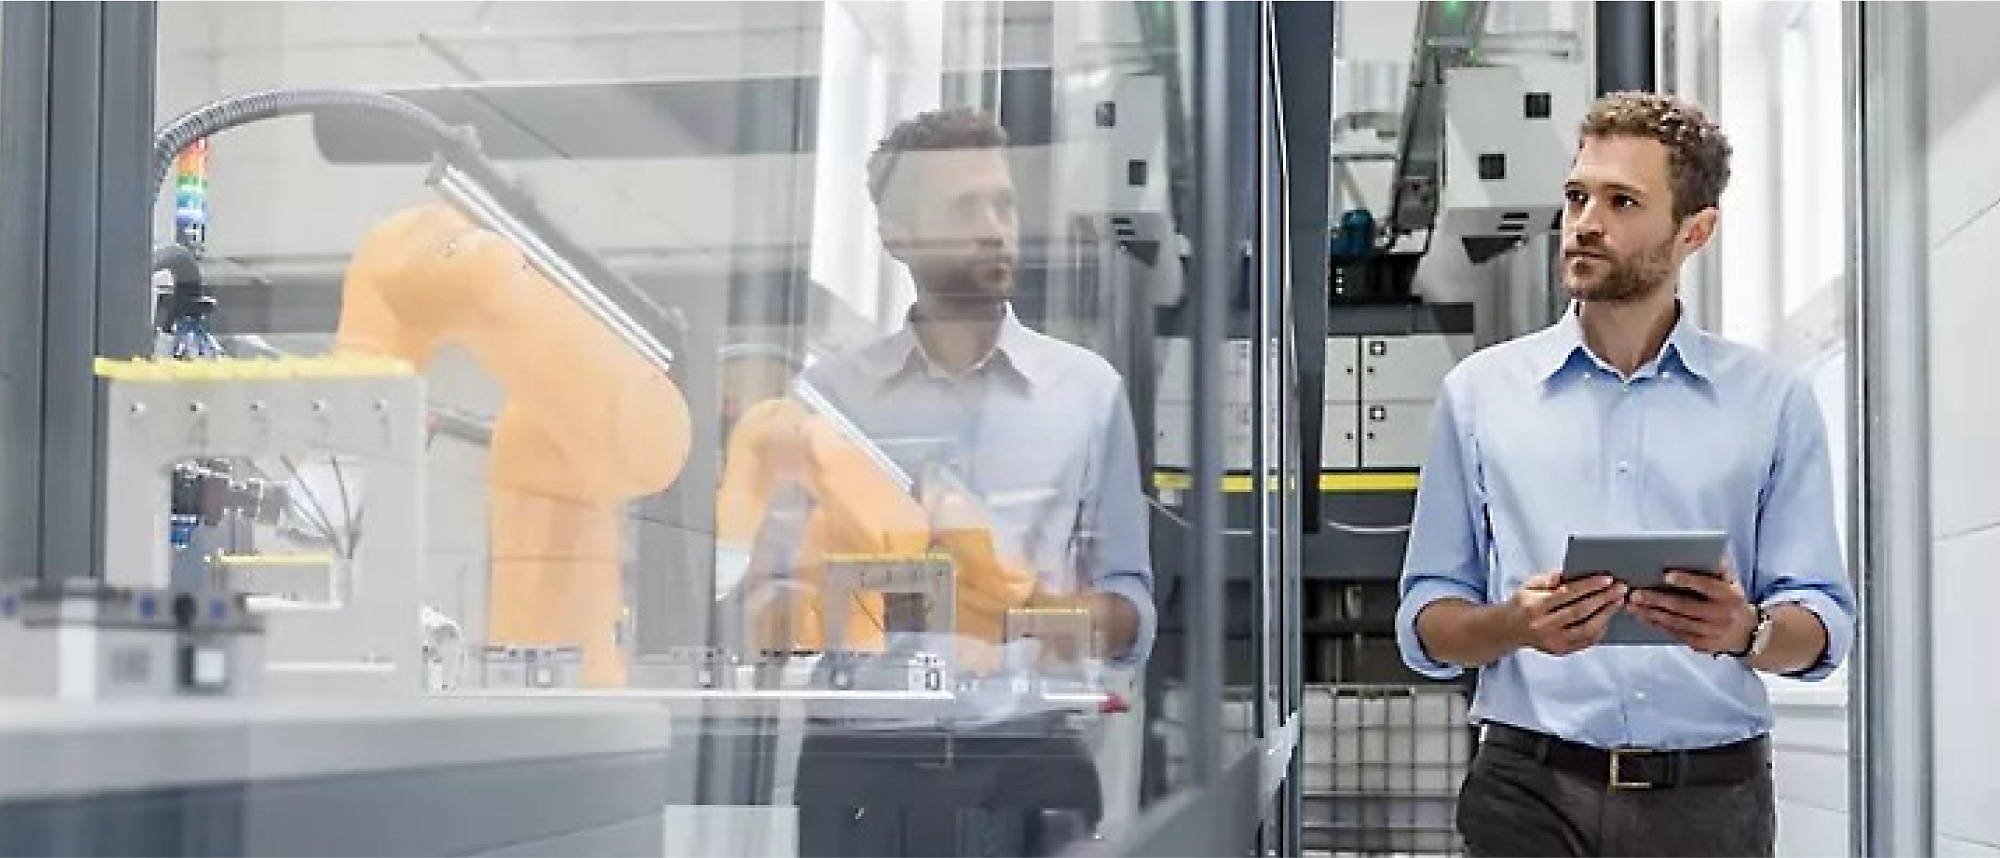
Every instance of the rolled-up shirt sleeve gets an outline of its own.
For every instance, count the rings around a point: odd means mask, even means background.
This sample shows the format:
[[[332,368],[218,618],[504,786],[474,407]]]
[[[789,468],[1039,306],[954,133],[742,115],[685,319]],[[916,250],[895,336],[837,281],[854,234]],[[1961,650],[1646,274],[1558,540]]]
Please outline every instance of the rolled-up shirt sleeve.
[[[1777,450],[1758,514],[1754,600],[1767,607],[1795,602],[1813,613],[1826,629],[1827,647],[1817,662],[1789,677],[1809,681],[1824,679],[1846,660],[1852,648],[1855,631],[1855,602],[1839,543],[1830,455],[1824,420],[1811,389],[1803,379],[1794,382],[1786,398]]]
[[[1417,617],[1426,608],[1440,599],[1454,598],[1478,604],[1486,602],[1487,579],[1483,507],[1476,492],[1457,403],[1449,378],[1439,395],[1429,431],[1428,451],[1421,468],[1415,507],[1400,582],[1395,628],[1399,652],[1409,668],[1428,678],[1444,680],[1459,677],[1464,668],[1431,658],[1417,632]]]
[[[1086,520],[1094,524],[1098,556],[1093,566],[1098,571],[1092,585],[1098,591],[1124,596],[1137,611],[1138,629],[1132,647],[1106,660],[1109,666],[1121,669],[1136,668],[1149,657],[1157,632],[1158,619],[1154,595],[1154,574],[1150,557],[1149,512],[1141,480],[1135,427],[1129,403],[1121,385],[1103,425],[1094,485],[1084,500]]]

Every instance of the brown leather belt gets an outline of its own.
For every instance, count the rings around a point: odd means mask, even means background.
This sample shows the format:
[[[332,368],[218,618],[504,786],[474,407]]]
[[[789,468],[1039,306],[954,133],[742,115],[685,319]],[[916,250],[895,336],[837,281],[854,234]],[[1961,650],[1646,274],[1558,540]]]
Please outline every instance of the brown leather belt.
[[[1619,790],[1669,788],[1684,786],[1731,785],[1746,782],[1768,768],[1770,757],[1768,738],[1762,735],[1727,745],[1693,750],[1664,750],[1635,748],[1603,749],[1496,722],[1484,722],[1481,743],[1524,754],[1548,766]]]

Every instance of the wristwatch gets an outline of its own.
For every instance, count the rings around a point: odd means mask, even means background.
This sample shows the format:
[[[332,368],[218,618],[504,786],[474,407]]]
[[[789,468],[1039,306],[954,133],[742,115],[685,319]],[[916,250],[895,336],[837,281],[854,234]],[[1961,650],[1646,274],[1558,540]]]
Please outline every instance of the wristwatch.
[[[1762,605],[1753,606],[1755,613],[1755,623],[1751,634],[1743,650],[1726,654],[1739,659],[1754,658],[1762,654],[1768,646],[1773,635],[1774,627],[1772,614]]]

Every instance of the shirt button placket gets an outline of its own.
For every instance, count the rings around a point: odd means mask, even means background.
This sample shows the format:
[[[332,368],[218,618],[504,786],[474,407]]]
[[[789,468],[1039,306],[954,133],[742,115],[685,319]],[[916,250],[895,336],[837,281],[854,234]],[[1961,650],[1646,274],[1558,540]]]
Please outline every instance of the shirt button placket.
[[[1638,527],[1641,523],[1637,487],[1636,461],[1638,457],[1639,416],[1642,402],[1637,381],[1624,381],[1620,383],[1621,394],[1614,406],[1615,418],[1610,436],[1616,446],[1613,464],[1613,486],[1615,509],[1621,521],[1628,527]]]

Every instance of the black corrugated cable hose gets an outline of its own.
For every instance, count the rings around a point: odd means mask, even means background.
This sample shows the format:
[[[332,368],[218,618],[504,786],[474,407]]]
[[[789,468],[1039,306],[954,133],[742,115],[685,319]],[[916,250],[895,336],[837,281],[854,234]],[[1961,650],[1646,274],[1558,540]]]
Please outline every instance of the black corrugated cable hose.
[[[157,206],[159,194],[179,154],[196,141],[235,127],[280,116],[343,113],[363,114],[391,120],[390,124],[442,153],[457,157],[472,148],[470,136],[452,127],[433,114],[405,100],[384,93],[356,90],[324,89],[287,89],[259,91],[233,96],[191,110],[171,122],[155,136],[152,170],[153,206]]]

